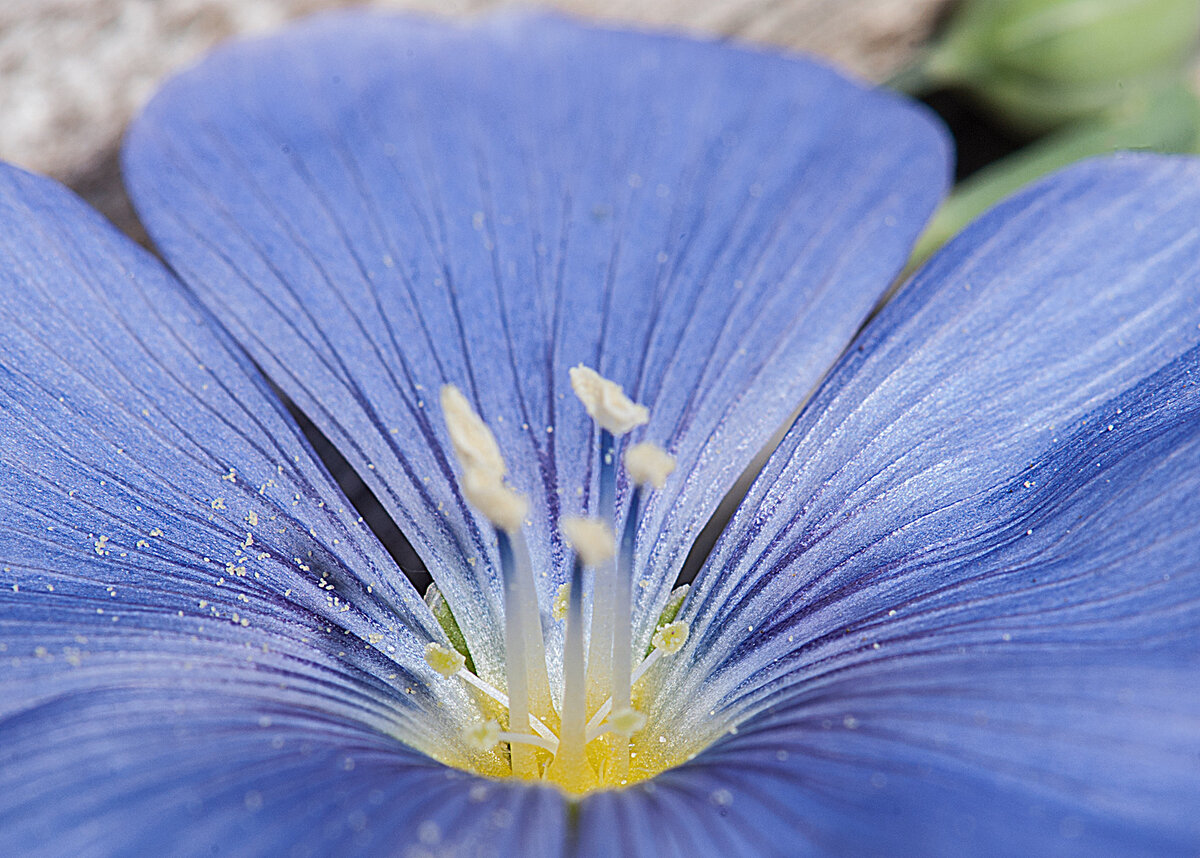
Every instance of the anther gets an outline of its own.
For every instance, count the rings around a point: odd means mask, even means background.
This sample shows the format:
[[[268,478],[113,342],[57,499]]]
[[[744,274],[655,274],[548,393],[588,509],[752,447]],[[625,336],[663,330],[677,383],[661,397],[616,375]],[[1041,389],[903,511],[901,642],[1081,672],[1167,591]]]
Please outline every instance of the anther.
[[[662,489],[668,477],[676,468],[676,459],[653,442],[644,441],[629,446],[624,455],[624,463],[631,480],[637,485],[649,485],[655,489]]]
[[[605,378],[595,371],[582,364],[569,370],[570,381],[574,391],[585,407],[589,415],[596,423],[617,437],[649,421],[649,413],[647,408],[632,401],[619,384]]]
[[[495,747],[501,739],[501,727],[495,720],[485,720],[471,725],[463,731],[463,740],[473,749],[479,751],[486,751]]]
[[[659,627],[651,639],[656,650],[660,650],[666,654],[673,654],[679,651],[686,642],[689,634],[689,625],[683,621],[676,621]]]
[[[466,661],[465,657],[456,650],[445,647],[435,642],[429,642],[426,647],[424,657],[429,666],[445,678],[451,678],[458,674],[464,666]]]
[[[528,503],[525,498],[505,485],[501,477],[494,472],[479,468],[464,471],[461,482],[463,495],[472,506],[481,513],[497,528],[510,534],[519,531],[528,511]]]
[[[680,590],[660,616],[650,649],[635,667],[632,640],[632,598],[636,541],[641,507],[649,491],[662,488],[676,466],[672,456],[648,441],[630,445],[621,457],[618,438],[649,421],[648,409],[633,402],[618,384],[582,365],[569,370],[572,387],[598,426],[598,494],[587,504],[592,518],[562,517],[559,527],[575,554],[568,583],[560,587],[551,604],[553,619],[566,621],[563,633],[561,708],[550,694],[533,570],[522,530],[528,514],[528,501],[506,483],[507,468],[495,437],[459,389],[448,384],[440,392],[447,430],[460,470],[461,496],[494,526],[499,564],[504,583],[505,639],[507,694],[475,674],[461,630],[435,590],[431,607],[450,639],[450,648],[436,641],[426,645],[425,660],[436,673],[472,686],[483,713],[507,709],[508,721],[483,720],[468,727],[462,735],[469,746],[483,752],[506,742],[513,775],[532,779],[540,775],[572,792],[584,792],[598,784],[596,764],[605,782],[628,783],[631,761],[630,738],[646,727],[646,716],[632,707],[633,686],[658,660],[683,648],[688,636],[688,624],[674,621],[686,589]],[[628,474],[628,507],[619,541],[614,537],[617,479],[622,463]],[[590,597],[591,615],[586,625],[589,641],[585,644],[584,600]],[[589,588],[584,588],[584,568],[590,573]],[[603,735],[602,745],[589,744]]]
[[[455,455],[464,471],[480,470],[494,473],[498,477],[502,477],[508,472],[494,435],[477,413],[472,409],[466,398],[456,386],[447,383],[441,388],[440,397],[444,419]]]
[[[612,531],[608,524],[600,519],[579,517],[564,517],[561,522],[561,529],[569,544],[576,552],[585,566],[595,568],[611,560],[615,552],[615,543]]]

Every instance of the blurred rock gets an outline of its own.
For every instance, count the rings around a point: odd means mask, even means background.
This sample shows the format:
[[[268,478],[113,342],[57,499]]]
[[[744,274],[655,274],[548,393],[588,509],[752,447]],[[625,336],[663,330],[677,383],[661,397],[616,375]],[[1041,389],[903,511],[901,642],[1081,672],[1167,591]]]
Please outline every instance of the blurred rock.
[[[353,5],[345,0],[5,0],[0,6],[0,159],[64,180],[129,234],[144,239],[121,185],[116,155],[123,127],[166,75],[194,61],[214,44],[232,35],[262,32],[317,10]],[[904,64],[931,29],[946,0],[559,0],[544,5],[593,19],[731,37],[817,53],[866,78],[881,80]],[[458,15],[518,4],[500,0],[377,0],[369,6]]]

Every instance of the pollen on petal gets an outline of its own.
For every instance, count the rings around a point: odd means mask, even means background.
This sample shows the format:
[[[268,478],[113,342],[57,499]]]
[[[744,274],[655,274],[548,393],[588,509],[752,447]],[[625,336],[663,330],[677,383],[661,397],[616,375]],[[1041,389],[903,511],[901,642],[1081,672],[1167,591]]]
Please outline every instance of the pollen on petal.
[[[635,403],[625,394],[621,386],[582,364],[569,370],[571,385],[576,395],[584,405],[590,417],[615,436],[623,435],[635,428],[648,422],[649,414],[647,407]]]
[[[494,435],[478,414],[473,410],[465,396],[455,385],[447,384],[441,388],[440,398],[445,422],[454,452],[464,472],[476,470],[492,473],[502,478],[507,472],[506,465]]]
[[[668,477],[676,468],[676,459],[654,443],[643,441],[630,446],[624,456],[624,463],[631,479],[637,485],[650,485],[656,489],[662,489]]]
[[[579,517],[564,517],[561,522],[561,530],[567,541],[576,552],[584,565],[595,568],[605,563],[615,555],[615,541],[612,530],[607,523],[600,519]]]
[[[513,533],[519,530],[528,511],[528,503],[525,498],[505,485],[500,475],[492,471],[481,469],[469,469],[464,472],[461,485],[465,499],[495,526],[509,533]]]
[[[652,639],[653,646],[667,654],[672,654],[678,652],[686,642],[689,634],[689,625],[683,621],[677,621],[659,627]]]
[[[426,661],[433,669],[446,678],[454,677],[465,666],[465,657],[456,650],[445,647],[435,642],[429,642],[426,647],[424,655]]]

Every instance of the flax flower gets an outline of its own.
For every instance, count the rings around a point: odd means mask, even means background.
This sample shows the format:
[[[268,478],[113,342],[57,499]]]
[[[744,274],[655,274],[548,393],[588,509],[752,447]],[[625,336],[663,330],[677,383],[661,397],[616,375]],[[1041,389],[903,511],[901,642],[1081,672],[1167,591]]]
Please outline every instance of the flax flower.
[[[1200,228],[1200,167],[1193,160],[1126,156],[1077,166],[1000,205],[945,249],[859,333],[947,184],[944,134],[920,109],[805,60],[684,38],[594,30],[542,16],[504,15],[462,24],[350,14],[317,19],[277,36],[228,46],[166,85],[130,130],[123,161],[134,201],[168,268],[127,241],[60,186],[9,167],[0,171],[0,826],[6,851],[27,855],[777,855],[1190,854],[1200,842],[1200,621]],[[425,600],[353,511],[276,394],[281,390],[341,452],[424,559],[437,587]],[[675,588],[686,555],[723,496],[779,426],[807,402],[686,593]]]

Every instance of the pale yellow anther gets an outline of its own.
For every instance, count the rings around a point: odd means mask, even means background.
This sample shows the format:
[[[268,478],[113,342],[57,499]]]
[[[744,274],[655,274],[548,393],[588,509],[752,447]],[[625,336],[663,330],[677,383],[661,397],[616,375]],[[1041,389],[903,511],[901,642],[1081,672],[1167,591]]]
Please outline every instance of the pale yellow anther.
[[[602,520],[593,518],[573,517],[564,517],[560,523],[561,530],[568,543],[576,552],[584,566],[595,568],[607,563],[615,555],[615,540],[610,526]]]
[[[458,674],[465,664],[465,657],[456,650],[445,647],[435,642],[429,642],[426,647],[424,657],[429,666],[444,677],[450,678]]]
[[[616,436],[622,435],[648,422],[649,414],[647,407],[635,403],[625,394],[621,386],[582,364],[568,370],[573,391],[584,405],[588,413],[600,426]]]
[[[643,441],[630,446],[624,454],[625,466],[633,482],[638,485],[649,485],[656,489],[662,489],[669,475],[676,469],[676,459],[657,445],[651,442]]]
[[[629,737],[642,730],[646,722],[646,715],[631,708],[624,708],[611,714],[608,719],[607,726],[610,731],[619,735]]]
[[[472,408],[463,393],[455,385],[447,384],[441,388],[440,396],[444,419],[455,455],[463,472],[476,471],[492,473],[498,478],[502,477],[508,472],[494,435],[482,419]]]
[[[652,638],[652,643],[655,649],[660,649],[666,654],[672,654],[677,652],[684,646],[689,634],[689,625],[683,621],[677,621],[659,627]]]
[[[520,529],[528,511],[528,503],[525,498],[505,485],[500,475],[494,472],[480,469],[471,469],[464,472],[461,483],[464,498],[496,527],[510,533],[515,533]]]
[[[561,621],[565,619],[567,613],[570,595],[570,585],[569,582],[560,586],[553,600],[552,609],[552,616],[557,621]]]
[[[501,729],[499,724],[493,720],[478,722],[468,727],[463,733],[463,738],[469,746],[478,751],[488,751],[499,743],[501,736]]]

